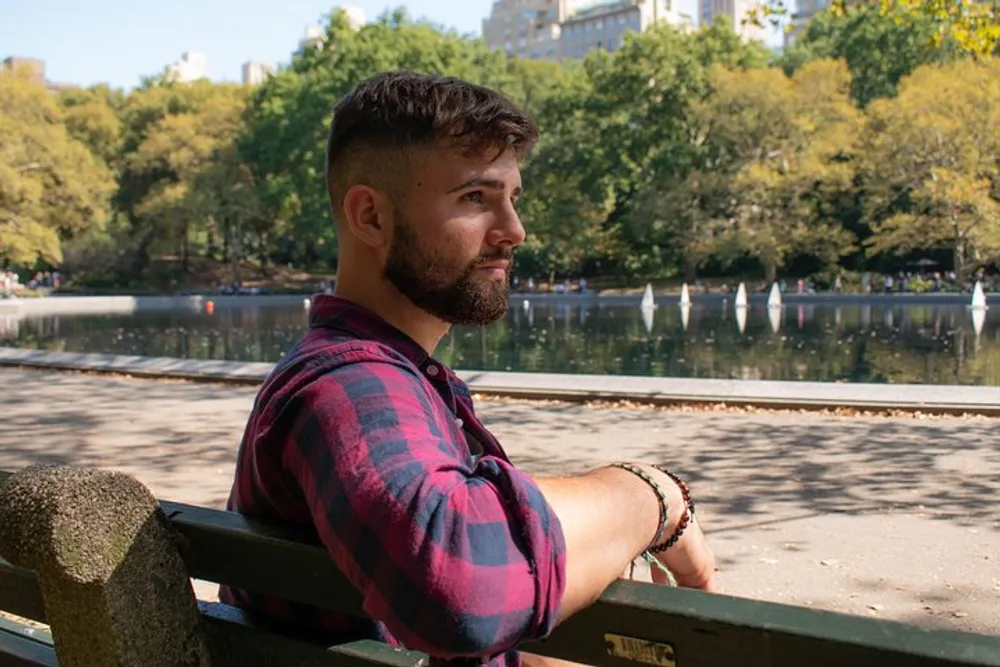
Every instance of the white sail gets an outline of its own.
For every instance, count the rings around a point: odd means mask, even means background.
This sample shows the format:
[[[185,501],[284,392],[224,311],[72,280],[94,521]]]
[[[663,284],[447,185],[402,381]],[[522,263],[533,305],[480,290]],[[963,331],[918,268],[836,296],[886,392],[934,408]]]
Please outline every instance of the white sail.
[[[747,320],[747,313],[748,309],[744,306],[745,307],[737,307],[735,313],[735,318],[737,323],[738,329],[740,334],[744,334],[746,328]]]
[[[738,309],[742,309],[748,307],[748,302],[746,290],[744,283],[741,282],[738,287],[737,293],[735,299],[735,307]]]
[[[652,332],[654,321],[654,308],[642,307],[641,310],[641,316],[648,335]]]
[[[774,334],[777,334],[780,330],[782,315],[782,310],[779,308],[772,308],[768,307],[768,316],[771,329]]]
[[[655,308],[655,302],[652,288],[651,283],[647,283],[640,305],[641,308],[646,309],[650,309]]]
[[[972,309],[971,314],[973,329],[977,339],[982,333],[986,317],[985,309],[979,308],[981,309]]]
[[[689,291],[687,283],[686,282],[682,284],[680,299],[680,306],[690,306],[691,302]]]
[[[772,284],[767,303],[768,308],[780,308],[782,304],[780,291],[776,282]]]
[[[987,306],[985,295],[981,281],[976,280],[971,303],[971,308],[975,310],[985,310]]]

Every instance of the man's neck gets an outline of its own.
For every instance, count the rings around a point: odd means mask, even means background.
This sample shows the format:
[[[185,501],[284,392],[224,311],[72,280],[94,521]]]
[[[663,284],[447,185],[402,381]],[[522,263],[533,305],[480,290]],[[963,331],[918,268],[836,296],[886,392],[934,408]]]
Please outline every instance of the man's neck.
[[[335,284],[334,294],[369,310],[411,338],[431,356],[441,338],[448,332],[450,325],[418,308],[397,290],[385,281],[379,279],[376,284],[360,288],[355,280],[342,280],[338,278]]]

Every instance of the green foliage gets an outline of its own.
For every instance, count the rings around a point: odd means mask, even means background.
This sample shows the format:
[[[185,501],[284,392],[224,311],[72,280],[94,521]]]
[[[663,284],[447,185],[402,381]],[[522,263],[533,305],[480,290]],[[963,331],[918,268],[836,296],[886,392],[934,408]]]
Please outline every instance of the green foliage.
[[[451,74],[501,90],[539,118],[543,136],[524,167],[525,195],[520,213],[530,234],[518,257],[518,274],[543,280],[586,272],[642,281],[708,270],[756,271],[769,280],[792,267],[808,267],[823,282],[842,272],[845,282],[871,264],[903,266],[919,253],[951,251],[959,273],[1000,260],[998,146],[1000,75],[997,63],[970,46],[966,14],[918,10],[917,1],[884,6],[871,2],[820,14],[778,62],[763,45],[745,42],[722,23],[687,34],[662,25],[628,37],[617,53],[593,52],[580,62],[524,61],[488,50],[482,42],[415,21],[398,9],[355,31],[340,12],[330,14],[323,42],[305,48],[274,76],[254,89],[205,81],[183,84],[152,76],[128,94],[101,87],[50,93],[21,76],[0,77],[0,264],[61,264],[96,285],[127,285],[151,276],[156,258],[168,258],[183,276],[203,257],[227,262],[232,283],[241,282],[240,266],[334,269],[338,245],[323,183],[325,145],[332,106],[361,80],[380,71],[399,68]]]
[[[813,19],[783,56],[782,64],[790,74],[803,64],[817,58],[832,58],[846,61],[852,77],[852,97],[859,105],[865,106],[877,98],[893,96],[901,79],[925,64],[950,62],[960,58],[961,50],[953,39],[938,40],[938,22],[931,16],[910,15],[900,8],[883,12],[878,6],[862,6],[848,13],[823,12]]]
[[[105,223],[108,199],[113,187],[110,170],[82,143],[74,138],[55,99],[42,87],[21,71],[0,75],[0,218],[0,264],[33,265],[37,259],[54,263],[62,260],[61,240],[94,225],[99,227]]]
[[[872,106],[867,137],[866,158],[861,172],[867,192],[867,217],[875,234],[867,242],[870,252],[905,254],[916,250],[947,249],[952,251],[954,269],[963,276],[972,265],[993,263],[1000,259],[1000,139],[997,129],[1000,125],[1000,61],[966,62],[946,67],[930,65],[903,82],[898,98],[878,102]]]

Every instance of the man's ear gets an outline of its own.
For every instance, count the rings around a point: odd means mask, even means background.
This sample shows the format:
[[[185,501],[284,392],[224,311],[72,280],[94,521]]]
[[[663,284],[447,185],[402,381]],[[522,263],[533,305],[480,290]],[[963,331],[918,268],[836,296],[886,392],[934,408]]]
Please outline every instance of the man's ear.
[[[343,201],[343,208],[345,224],[350,231],[359,241],[371,247],[380,247],[388,245],[390,238],[390,233],[386,225],[387,219],[385,214],[384,197],[381,193],[369,186],[359,184],[351,187],[345,194]]]

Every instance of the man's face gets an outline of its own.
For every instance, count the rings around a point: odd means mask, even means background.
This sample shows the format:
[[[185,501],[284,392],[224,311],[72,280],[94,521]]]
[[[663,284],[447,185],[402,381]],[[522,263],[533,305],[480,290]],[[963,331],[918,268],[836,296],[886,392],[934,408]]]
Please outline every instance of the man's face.
[[[485,325],[500,319],[508,311],[509,275],[514,250],[524,239],[525,233],[514,207],[521,190],[520,173],[515,156],[508,152],[496,159],[467,157],[456,152],[438,149],[417,152],[411,161],[412,175],[405,202],[395,208],[392,239],[383,274],[393,285],[417,307],[448,323]]]

